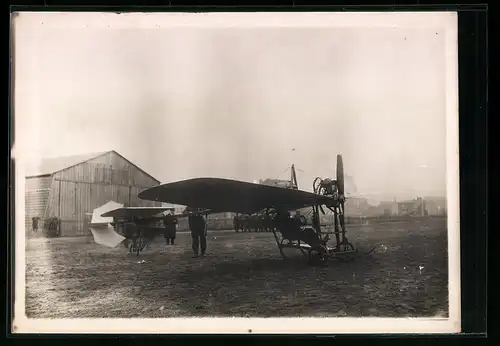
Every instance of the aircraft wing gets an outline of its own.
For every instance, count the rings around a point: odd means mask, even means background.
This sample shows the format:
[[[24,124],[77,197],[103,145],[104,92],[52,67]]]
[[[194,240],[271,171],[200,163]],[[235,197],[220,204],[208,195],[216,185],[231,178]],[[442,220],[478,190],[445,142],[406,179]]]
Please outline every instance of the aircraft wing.
[[[101,215],[103,217],[123,218],[142,217],[150,217],[155,216],[167,210],[171,210],[171,207],[122,207],[106,212]]]
[[[145,200],[158,201],[190,206],[190,207],[208,209],[212,212],[230,212],[250,214],[266,208],[280,207],[291,210],[309,206],[315,204],[323,204],[333,201],[330,197],[320,195],[304,191],[226,179],[218,178],[195,178],[161,185],[150,188],[139,193],[138,197]]]

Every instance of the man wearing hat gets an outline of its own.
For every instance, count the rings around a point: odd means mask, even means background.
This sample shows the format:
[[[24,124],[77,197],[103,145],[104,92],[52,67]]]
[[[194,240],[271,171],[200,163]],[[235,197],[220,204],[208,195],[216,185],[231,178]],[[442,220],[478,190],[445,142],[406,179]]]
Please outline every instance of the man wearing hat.
[[[164,237],[166,241],[166,245],[174,245],[174,243],[176,236],[177,218],[174,216],[172,211],[168,211],[167,215],[166,216],[163,220],[163,222],[165,229],[164,233]]]
[[[38,230],[38,226],[40,218],[38,215],[32,218],[32,228],[33,232],[37,232]]]
[[[192,248],[194,252],[194,256],[195,258],[199,256],[199,250],[201,250],[201,256],[204,257],[207,245],[206,238],[206,225],[204,217],[199,212],[202,210],[198,210],[198,211],[188,216],[189,227],[191,231],[192,241]]]

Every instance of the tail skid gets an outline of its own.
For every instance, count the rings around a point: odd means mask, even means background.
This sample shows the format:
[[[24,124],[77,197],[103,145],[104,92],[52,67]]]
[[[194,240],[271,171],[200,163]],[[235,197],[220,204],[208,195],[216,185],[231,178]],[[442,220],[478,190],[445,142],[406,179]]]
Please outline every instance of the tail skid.
[[[93,236],[95,242],[101,245],[113,248],[119,245],[126,238],[117,233],[114,229],[114,227],[110,224],[114,221],[112,217],[102,217],[101,215],[109,211],[119,208],[123,207],[123,205],[112,201],[109,202],[93,210],[91,223],[90,226],[90,230]]]
[[[92,232],[95,242],[102,245],[113,248],[119,245],[126,238],[116,233],[112,225],[108,223],[109,224],[97,224],[91,225],[90,230]]]

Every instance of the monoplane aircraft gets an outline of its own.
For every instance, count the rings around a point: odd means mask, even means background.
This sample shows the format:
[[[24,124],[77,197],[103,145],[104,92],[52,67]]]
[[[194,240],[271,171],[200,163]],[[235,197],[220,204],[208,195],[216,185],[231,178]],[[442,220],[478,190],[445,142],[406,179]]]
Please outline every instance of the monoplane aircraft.
[[[250,215],[264,211],[269,216],[273,223],[272,232],[281,255],[286,258],[283,249],[288,248],[298,249],[314,263],[323,263],[329,258],[340,255],[347,256],[357,251],[346,235],[346,229],[344,217],[345,209],[344,173],[342,156],[337,154],[336,179],[317,177],[313,183],[313,193],[300,190],[219,178],[196,178],[164,184],[147,189],[137,194],[140,199],[189,206],[194,212],[167,217],[184,217],[192,213],[201,213],[206,215],[214,213],[229,212]],[[121,207],[101,214],[102,217],[122,218],[123,222],[133,223],[137,225],[153,223],[166,216],[156,216],[163,208],[125,208]],[[312,208],[312,221],[310,225],[303,219],[297,220],[290,217],[289,211],[307,207]],[[324,231],[321,226],[320,219],[320,212],[325,215],[325,208],[333,212],[334,220],[334,227],[332,231]],[[336,242],[330,246],[330,238],[334,234]]]

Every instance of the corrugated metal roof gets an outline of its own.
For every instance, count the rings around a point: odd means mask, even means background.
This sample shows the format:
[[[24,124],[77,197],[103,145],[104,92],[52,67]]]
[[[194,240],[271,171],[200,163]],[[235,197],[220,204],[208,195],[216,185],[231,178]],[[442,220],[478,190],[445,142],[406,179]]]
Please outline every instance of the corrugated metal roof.
[[[31,177],[45,175],[50,175],[67,168],[89,160],[102,155],[110,151],[103,151],[105,152],[100,152],[83,154],[68,156],[61,157],[45,158],[32,165],[26,169],[26,177]]]

